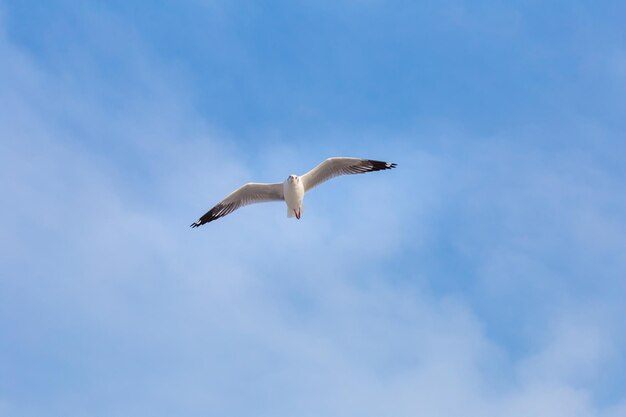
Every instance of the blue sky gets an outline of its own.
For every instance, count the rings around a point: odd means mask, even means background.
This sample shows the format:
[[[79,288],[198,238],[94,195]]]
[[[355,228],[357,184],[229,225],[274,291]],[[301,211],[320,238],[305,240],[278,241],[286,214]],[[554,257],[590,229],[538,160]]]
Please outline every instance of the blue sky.
[[[626,167],[626,35],[624,2],[383,2],[375,0],[318,2],[128,1],[25,1],[0,3],[0,250],[0,416],[254,415],[265,416],[626,416]],[[398,162],[397,170],[336,180],[308,195],[302,221],[287,219],[282,204],[257,205],[193,231],[187,225],[236,187],[247,181],[272,182],[303,173],[333,154]]]

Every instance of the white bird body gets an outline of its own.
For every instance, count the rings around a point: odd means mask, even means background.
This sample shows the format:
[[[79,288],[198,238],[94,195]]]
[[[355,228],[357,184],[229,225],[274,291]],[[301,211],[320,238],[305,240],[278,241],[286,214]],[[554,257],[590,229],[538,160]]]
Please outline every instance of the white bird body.
[[[303,209],[303,202],[305,191],[301,178],[295,175],[290,175],[283,184],[283,193],[285,202],[287,205],[287,216],[290,217],[296,216],[299,220]]]
[[[340,175],[355,174],[385,170],[395,168],[397,164],[358,158],[335,157],[326,160],[310,171],[301,176],[291,175],[282,183],[263,184],[255,183],[248,183],[234,191],[190,226],[196,227],[212,221],[231,213],[241,207],[249,204],[272,201],[285,201],[288,211],[288,217],[300,218],[303,211],[303,201],[305,193],[323,182]]]

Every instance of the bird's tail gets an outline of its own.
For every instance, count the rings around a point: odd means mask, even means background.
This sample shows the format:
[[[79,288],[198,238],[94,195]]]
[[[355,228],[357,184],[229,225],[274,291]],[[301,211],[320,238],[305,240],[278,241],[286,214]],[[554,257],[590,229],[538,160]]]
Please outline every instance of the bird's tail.
[[[295,215],[294,210],[288,207],[287,212],[287,217],[290,218],[294,217]],[[302,205],[297,209],[299,213],[299,216],[301,216],[304,211],[304,206]]]

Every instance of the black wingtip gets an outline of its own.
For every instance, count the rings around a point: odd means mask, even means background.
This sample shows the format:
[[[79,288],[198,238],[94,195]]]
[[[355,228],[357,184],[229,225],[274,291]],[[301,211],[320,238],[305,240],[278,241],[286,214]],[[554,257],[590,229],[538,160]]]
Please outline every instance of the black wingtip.
[[[199,222],[195,222],[191,224],[190,227],[192,228],[196,228],[200,226],[201,224]]]
[[[398,165],[395,163],[391,163],[382,161],[372,160],[367,160],[368,165],[369,164],[368,168],[366,172],[377,171],[379,171],[391,169],[396,167]]]

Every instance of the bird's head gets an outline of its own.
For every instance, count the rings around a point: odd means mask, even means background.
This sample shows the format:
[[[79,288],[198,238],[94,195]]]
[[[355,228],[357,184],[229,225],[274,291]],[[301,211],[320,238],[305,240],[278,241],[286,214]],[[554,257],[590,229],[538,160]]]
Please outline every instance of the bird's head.
[[[297,182],[301,179],[296,175],[291,175],[288,177],[288,181],[291,183]]]

